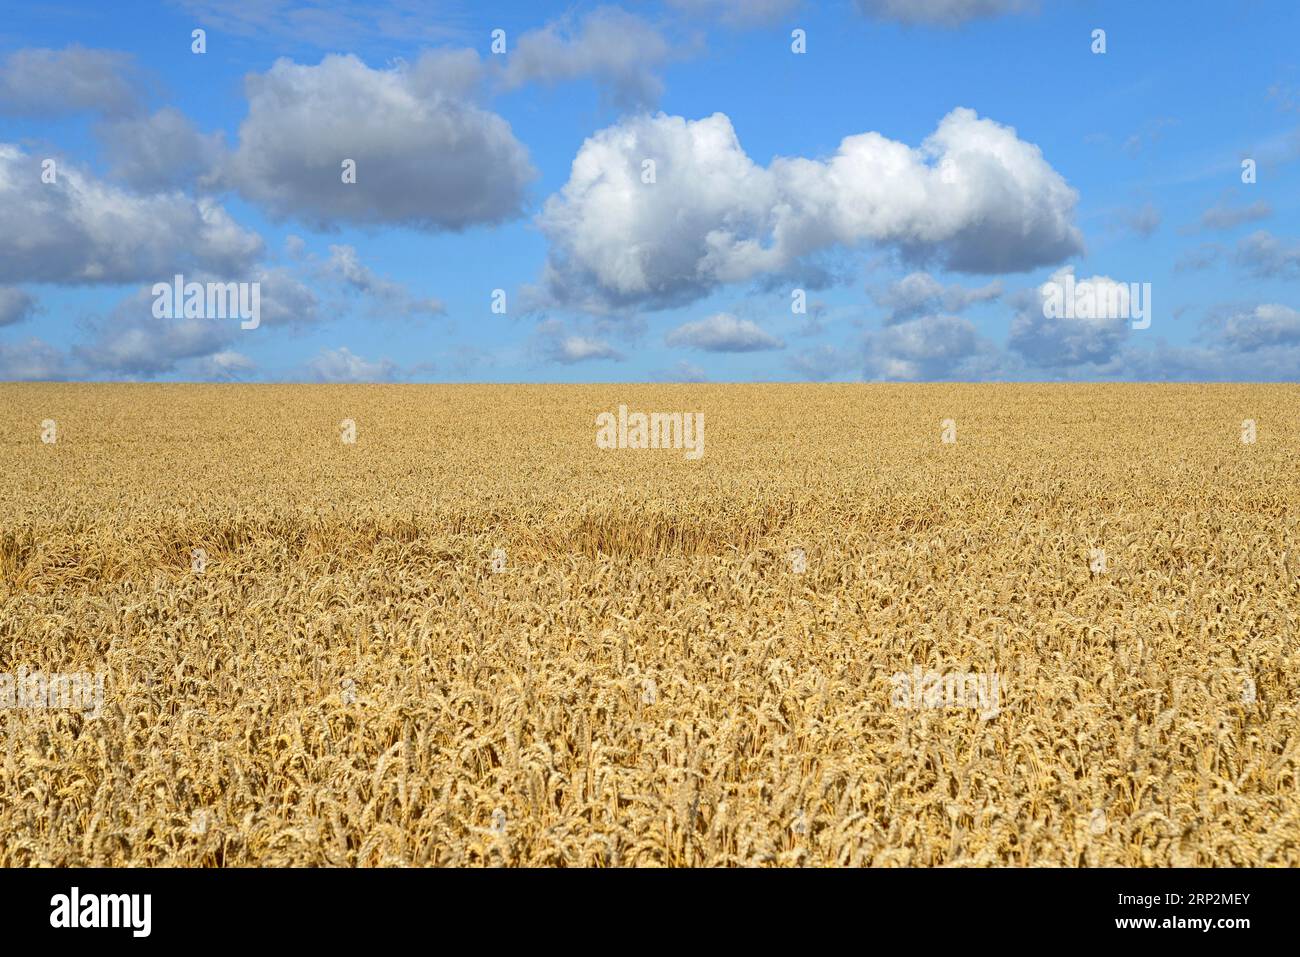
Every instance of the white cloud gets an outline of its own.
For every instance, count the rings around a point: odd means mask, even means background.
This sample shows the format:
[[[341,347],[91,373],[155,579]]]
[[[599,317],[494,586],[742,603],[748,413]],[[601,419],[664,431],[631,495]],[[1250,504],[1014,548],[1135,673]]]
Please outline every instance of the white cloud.
[[[603,339],[591,336],[568,333],[560,320],[550,319],[539,323],[533,337],[532,344],[533,351],[548,361],[568,365],[591,360],[604,360],[623,361],[624,355]]]
[[[207,199],[193,200],[178,192],[145,196],[137,195],[101,181],[71,164],[59,163],[56,183],[40,183],[40,161],[11,144],[0,143],[0,282],[109,283],[168,280],[173,273],[202,269],[223,276],[246,273],[265,249],[261,237],[240,227],[221,206]]]
[[[94,112],[113,115],[131,114],[139,108],[140,100],[137,90],[138,77],[130,55],[114,51],[88,49],[73,45],[61,50],[35,48],[19,49],[0,60],[0,113],[45,117],[80,112]]]
[[[686,323],[671,331],[666,337],[666,344],[670,346],[683,346],[704,351],[717,352],[746,352],[779,349],[786,347],[782,341],[766,332],[750,320],[737,318],[729,314],[719,313],[702,320]]]
[[[261,309],[261,324],[268,326],[309,325],[326,318],[322,313],[320,301],[316,293],[284,267],[259,268],[252,276],[252,280],[260,283]]]
[[[1234,313],[1228,318],[1223,330],[1223,340],[1235,350],[1250,352],[1268,347],[1300,345],[1300,312],[1281,304],[1261,304],[1248,311]]]
[[[401,225],[424,230],[459,230],[475,224],[498,223],[521,215],[525,186],[536,175],[526,152],[504,119],[461,98],[463,84],[453,75],[478,69],[477,56],[429,53],[413,66],[400,63],[389,69],[371,69],[355,56],[329,55],[316,67],[279,59],[266,73],[250,75],[245,82],[250,111],[240,127],[238,147],[225,163],[223,180],[276,218],[293,218],[325,230],[341,225]],[[343,161],[356,163],[356,183],[343,183]]]
[[[225,150],[223,133],[201,134],[187,116],[169,106],[148,116],[106,121],[97,126],[96,135],[103,144],[111,175],[126,182],[136,189],[149,191],[183,188],[205,177],[220,160]]]
[[[93,337],[89,343],[72,347],[73,356],[91,372],[105,373],[114,378],[153,378],[173,372],[182,361],[210,356],[224,350],[239,330],[239,322],[204,319],[158,319],[152,315],[153,299],[148,289],[140,289],[123,299],[109,315],[90,323]]]
[[[69,377],[70,371],[65,358],[56,348],[35,337],[16,343],[0,343],[0,381],[43,381],[63,379]]]
[[[973,305],[997,300],[1002,295],[1002,284],[998,281],[976,288],[968,288],[955,285],[946,287],[927,272],[913,272],[885,288],[870,292],[873,300],[879,305],[890,310],[885,323],[890,324],[941,311],[952,314],[958,313]]]
[[[613,101],[622,106],[632,107],[653,104],[663,92],[663,83],[652,71],[669,59],[673,49],[656,28],[640,17],[614,7],[600,7],[588,14],[576,28],[567,22],[552,23],[520,35],[508,57],[502,81],[511,89],[533,81],[552,83],[590,76],[607,88]]]
[[[330,245],[330,257],[326,268],[345,283],[352,290],[371,298],[376,312],[386,312],[405,316],[422,315],[439,315],[446,311],[441,301],[433,299],[418,299],[411,296],[403,286],[379,276],[361,262],[355,248],[347,245]]]
[[[223,381],[241,379],[255,369],[256,365],[250,358],[232,350],[223,350],[198,361],[195,368],[199,379]]]
[[[888,326],[867,336],[865,344],[865,371],[871,379],[910,381],[961,378],[980,378],[987,373],[989,364],[997,365],[996,347],[981,338],[972,322],[959,317],[931,315]]]
[[[388,381],[395,377],[398,370],[396,365],[388,360],[370,361],[356,355],[344,346],[333,350],[324,349],[308,362],[307,366],[310,376],[320,382],[363,382]]]
[[[1100,316],[1089,318],[1046,317],[1044,304],[1052,292],[1053,284],[1060,287],[1075,270],[1070,265],[1055,272],[1049,282],[1021,298],[1020,307],[1012,322],[1008,343],[1008,347],[1042,368],[1056,368],[1109,362],[1114,358],[1128,334],[1131,318],[1124,316]],[[1128,286],[1104,275],[1076,281],[1076,287],[1089,283],[1097,302],[1119,301],[1115,287],[1123,287],[1126,302]]]
[[[1072,221],[1077,195],[1032,144],[1019,140],[1013,130],[959,108],[944,118],[935,132],[916,150],[872,132],[846,138],[828,160],[777,157],[769,167],[756,166],[744,152],[727,117],[721,113],[696,121],[663,115],[631,117],[592,136],[581,146],[563,190],[548,199],[538,221],[551,244],[544,280],[552,301],[597,312],[679,305],[705,296],[716,287],[790,269],[803,258],[835,247],[874,243],[894,247],[911,259],[937,258],[952,269],[967,272],[1021,271],[1057,262],[1082,249],[1082,237]],[[642,182],[644,159],[655,160],[655,183]]]
[[[1235,253],[1236,263],[1258,278],[1276,278],[1291,279],[1300,278],[1300,245],[1286,245],[1277,237],[1265,230],[1259,230],[1239,241]]]

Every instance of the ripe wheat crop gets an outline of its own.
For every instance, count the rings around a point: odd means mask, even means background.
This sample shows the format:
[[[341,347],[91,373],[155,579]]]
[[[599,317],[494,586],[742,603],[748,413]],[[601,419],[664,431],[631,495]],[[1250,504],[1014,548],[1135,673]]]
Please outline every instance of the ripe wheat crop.
[[[803,386],[360,386],[0,385],[0,673],[102,674],[102,708],[21,707],[22,688],[0,712],[0,865],[680,866],[687,865],[1300,865],[1299,631],[1300,395],[1294,386],[1015,385]],[[702,456],[597,446],[595,417],[619,406],[703,412],[708,443]],[[958,706],[929,675],[978,675],[979,707]]]

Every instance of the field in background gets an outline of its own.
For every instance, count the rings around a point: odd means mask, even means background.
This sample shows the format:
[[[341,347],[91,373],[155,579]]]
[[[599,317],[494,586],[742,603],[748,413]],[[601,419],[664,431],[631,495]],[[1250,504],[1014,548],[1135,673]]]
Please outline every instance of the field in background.
[[[0,865],[1300,865],[1300,390],[1295,386],[1008,385],[372,386],[0,385],[0,672],[104,672],[103,714],[91,719],[75,710],[0,709]],[[705,454],[596,448],[595,416],[623,404],[633,410],[705,412]],[[999,710],[899,707],[890,677],[915,670],[999,676]],[[356,422],[356,444],[340,441],[343,419]],[[956,443],[941,442],[941,420],[954,420]],[[41,442],[43,421],[56,422],[57,442]],[[1257,424],[1254,444],[1241,442],[1245,419]]]

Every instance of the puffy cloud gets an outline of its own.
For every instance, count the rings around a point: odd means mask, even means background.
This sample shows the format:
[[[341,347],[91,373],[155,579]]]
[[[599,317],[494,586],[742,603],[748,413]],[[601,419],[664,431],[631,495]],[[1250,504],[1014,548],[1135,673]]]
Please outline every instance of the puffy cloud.
[[[323,319],[320,301],[316,293],[288,270],[282,267],[259,268],[252,276],[252,280],[260,283],[260,325],[273,326],[309,325]]]
[[[829,159],[776,158],[767,168],[756,165],[742,150],[728,117],[719,113],[697,121],[663,115],[631,117],[590,137],[579,150],[564,188],[548,199],[538,221],[551,244],[544,280],[551,300],[596,312],[681,305],[705,296],[720,285],[788,270],[805,257],[836,247],[872,243],[894,247],[913,260],[935,259],[965,273],[1019,271],[1057,262],[1082,249],[1082,236],[1072,221],[1077,194],[1043,158],[1038,148],[1017,138],[1014,130],[958,108],[943,119],[934,133],[916,150],[872,132],[846,138]],[[645,159],[655,161],[655,183],[642,182]]]
[[[243,378],[249,373],[255,370],[256,364],[246,356],[231,350],[223,350],[196,362],[195,370],[198,378],[204,380],[229,381]]]
[[[138,77],[130,55],[114,51],[88,49],[73,45],[61,50],[31,48],[17,50],[0,61],[0,113],[46,117],[81,112],[95,112],[112,115],[131,114],[139,108]]]
[[[190,120],[178,110],[168,107],[148,116],[106,121],[97,126],[96,134],[103,144],[111,175],[140,190],[155,191],[183,188],[205,177],[220,160],[224,152],[223,133],[201,134]]]
[[[874,18],[897,21],[906,24],[955,27],[971,20],[997,17],[1008,14],[1026,12],[1037,8],[1037,0],[856,0],[857,7],[863,13]]]
[[[548,361],[568,365],[591,360],[604,360],[623,361],[624,355],[603,339],[584,335],[568,333],[561,321],[552,319],[539,323],[532,342],[533,351]]]
[[[103,182],[69,164],[58,164],[57,183],[40,183],[40,162],[12,144],[0,144],[0,282],[111,283],[166,280],[175,272],[202,270],[225,276],[246,273],[265,249],[261,237],[240,227],[221,206],[207,199],[193,200],[177,192],[140,196]]]
[[[436,299],[417,299],[411,296],[403,286],[379,276],[362,263],[354,247],[346,245],[331,245],[327,269],[345,283],[347,287],[372,299],[376,310],[408,316],[419,315],[439,315],[445,312],[445,305]]]
[[[1105,366],[1087,366],[1089,380],[1103,377],[1133,381],[1195,381],[1292,382],[1300,365],[1300,343],[1286,316],[1258,321],[1253,314],[1255,310],[1238,311],[1237,341],[1219,337],[1202,346],[1172,345],[1158,340],[1146,348],[1125,348]],[[1254,343],[1267,339],[1267,347],[1256,348]],[[1248,330],[1244,327],[1258,323],[1260,328]],[[1267,314],[1270,307],[1260,307]]]
[[[555,360],[567,364],[593,359],[609,359],[621,361],[624,357],[605,341],[578,335],[564,336],[557,341],[555,349],[551,354]]]
[[[35,314],[37,306],[36,299],[21,289],[13,287],[0,287],[0,326],[15,324],[29,318]]]
[[[1050,281],[1021,299],[1020,308],[1012,322],[1007,346],[1038,366],[1052,368],[1106,363],[1114,357],[1127,336],[1131,319],[1124,316],[1099,316],[1092,318],[1052,318],[1045,315],[1045,306],[1055,287],[1060,287],[1075,270],[1070,266],[1057,271]],[[1128,285],[1104,276],[1094,276],[1086,280],[1077,280],[1076,286],[1089,283],[1098,303],[1112,301],[1111,297],[1122,292],[1127,302]],[[1149,310],[1150,302],[1143,305]]]
[[[403,225],[422,230],[458,230],[477,224],[497,223],[520,215],[526,186],[536,174],[526,152],[504,119],[461,98],[456,73],[478,68],[477,59],[428,53],[412,67],[402,63],[388,69],[371,69],[353,55],[325,57],[317,67],[280,59],[266,72],[246,79],[249,113],[240,126],[238,147],[224,165],[222,180],[278,218],[293,218],[326,230],[342,224]],[[356,183],[342,182],[344,160],[356,162]]]
[[[1228,317],[1223,330],[1223,341],[1237,351],[1250,352],[1267,347],[1300,345],[1300,312],[1281,304],[1261,304],[1248,311],[1234,313]]]
[[[67,360],[59,350],[37,338],[30,338],[18,343],[0,343],[0,381],[47,381],[67,378],[71,373]]]
[[[612,100],[622,106],[632,107],[654,103],[663,92],[663,84],[652,70],[670,58],[672,48],[658,30],[642,18],[614,7],[601,7],[588,14],[576,30],[563,23],[553,23],[520,36],[508,58],[503,80],[507,87],[515,87],[534,81],[552,83],[590,76],[609,90]]]
[[[153,316],[154,300],[150,288],[141,288],[119,302],[108,316],[89,322],[91,340],[73,347],[73,356],[88,372],[116,377],[154,378],[176,372],[181,364],[196,359],[192,369],[199,379],[234,379],[252,369],[251,360],[230,348],[234,343],[254,341],[243,337],[258,335],[257,330],[243,330],[238,319],[161,319]],[[249,274],[249,281],[260,284],[260,328],[309,324],[322,319],[318,297],[284,267],[259,268]],[[207,282],[212,276],[199,273],[186,277],[187,281]]]
[[[765,331],[750,320],[737,318],[727,313],[718,313],[703,320],[686,323],[671,331],[666,337],[666,344],[670,346],[683,346],[708,352],[747,352],[780,349],[786,347],[783,342]]]
[[[995,361],[996,349],[980,337],[974,325],[961,317],[932,315],[888,326],[867,336],[865,344],[865,372],[872,379],[913,381],[963,377],[978,378],[977,363]]]
[[[890,324],[941,311],[951,314],[958,313],[973,305],[997,300],[1002,294],[1002,284],[998,281],[976,288],[945,286],[928,273],[914,272],[882,289],[871,291],[872,298],[879,305],[890,310],[885,323]]]
[[[398,372],[397,365],[388,360],[370,361],[356,355],[344,346],[333,350],[324,349],[307,363],[309,375],[318,382],[371,382],[392,380]]]
[[[1219,230],[1229,230],[1245,223],[1257,221],[1270,217],[1273,211],[1271,205],[1261,199],[1247,206],[1233,206],[1221,202],[1204,211],[1200,219],[1200,224],[1204,229]]]
[[[1235,255],[1237,264],[1259,278],[1274,278],[1291,279],[1300,278],[1300,245],[1287,245],[1266,230],[1259,230],[1239,241]]]
[[[173,372],[182,361],[210,356],[224,350],[240,330],[238,321],[201,319],[159,319],[152,316],[153,300],[148,289],[141,289],[121,301],[108,316],[91,323],[93,338],[89,343],[72,347],[73,356],[91,372],[106,374],[112,377],[153,378]]]

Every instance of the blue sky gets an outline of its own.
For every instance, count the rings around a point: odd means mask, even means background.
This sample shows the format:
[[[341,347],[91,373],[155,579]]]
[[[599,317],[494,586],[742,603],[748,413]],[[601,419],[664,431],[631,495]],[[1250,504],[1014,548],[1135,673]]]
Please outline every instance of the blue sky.
[[[1300,15],[1290,1],[1147,3],[1069,0],[675,0],[621,4],[287,1],[55,3],[12,7],[0,24],[0,379],[323,381],[558,381],[1294,380],[1300,364],[1300,58],[1294,46]],[[188,280],[259,283],[260,325],[242,330],[238,319],[156,317],[152,287],[179,272]],[[1045,316],[1043,287],[1069,272],[1096,287],[1150,283],[1149,327],[1127,315]],[[341,161],[356,160],[356,183],[342,182]],[[192,52],[192,30],[206,30],[206,53]],[[1243,182],[1242,160],[1255,160],[1256,182]],[[493,30],[504,30],[505,54],[493,53]],[[793,52],[793,30],[803,30],[807,52]],[[1105,30],[1105,53],[1093,52],[1095,29]]]

